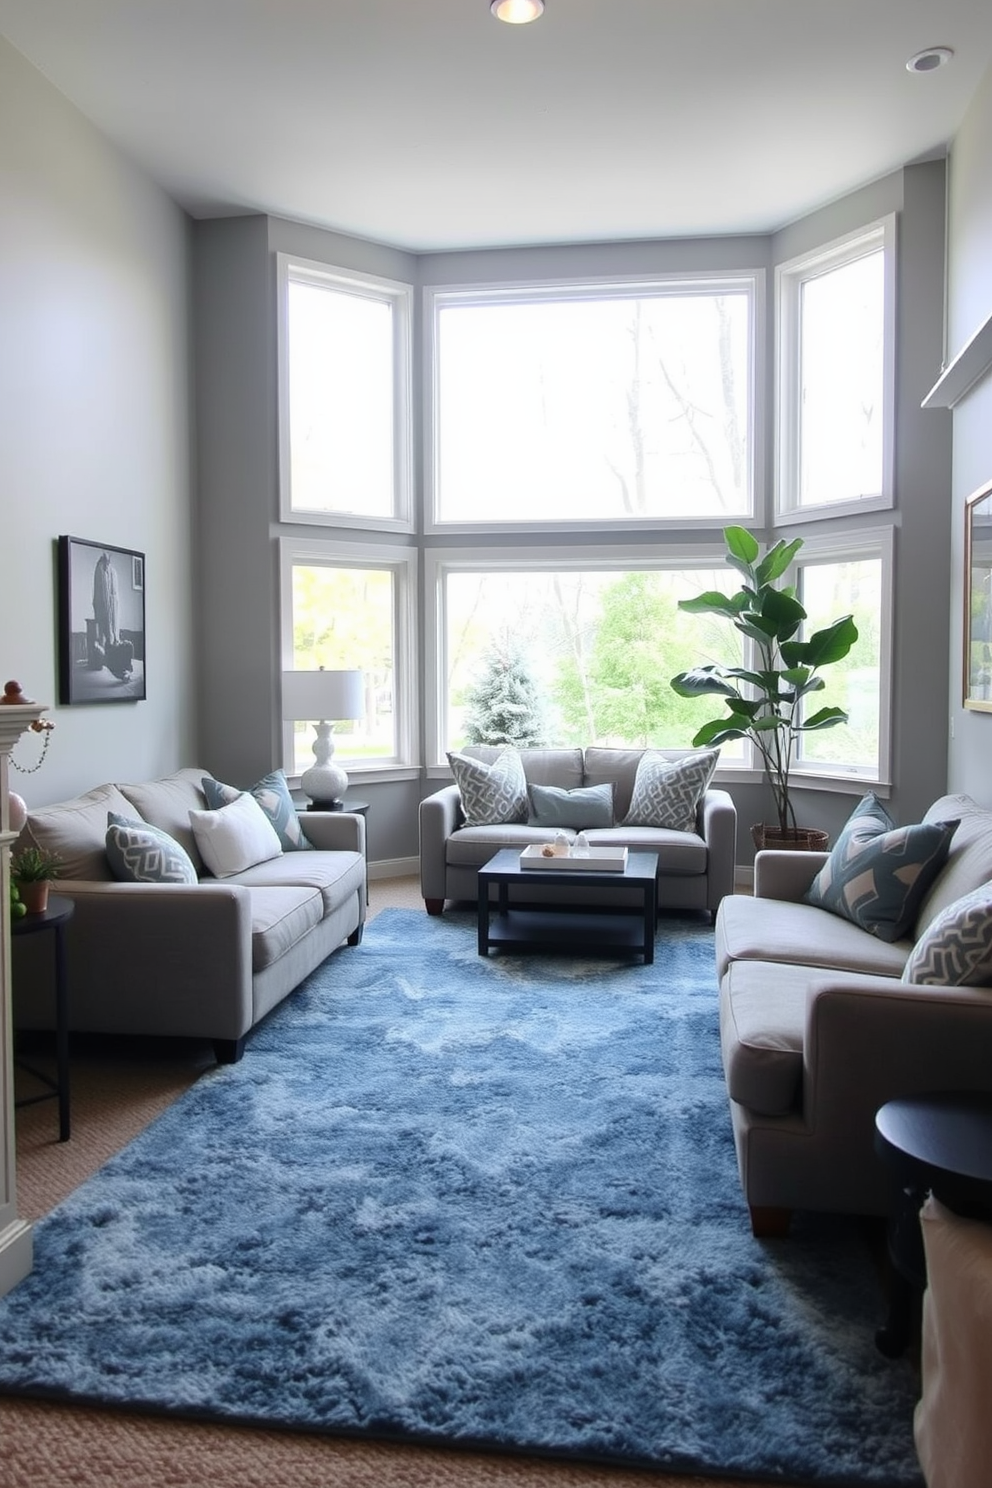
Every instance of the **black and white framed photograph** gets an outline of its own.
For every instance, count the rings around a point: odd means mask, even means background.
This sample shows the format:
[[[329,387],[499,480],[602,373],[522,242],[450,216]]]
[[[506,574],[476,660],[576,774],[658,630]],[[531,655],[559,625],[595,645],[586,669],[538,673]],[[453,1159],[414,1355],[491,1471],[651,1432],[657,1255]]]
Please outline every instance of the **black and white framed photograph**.
[[[59,656],[59,703],[65,705],[138,701],[145,698],[145,555],[122,547],[61,535],[58,540]]]

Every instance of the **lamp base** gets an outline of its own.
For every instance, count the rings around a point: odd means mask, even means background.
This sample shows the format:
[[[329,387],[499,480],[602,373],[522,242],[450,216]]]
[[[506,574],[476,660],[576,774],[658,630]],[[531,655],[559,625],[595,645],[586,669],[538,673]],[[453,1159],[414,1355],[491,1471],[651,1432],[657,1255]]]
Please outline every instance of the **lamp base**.
[[[326,762],[311,767],[302,773],[300,781],[301,789],[320,810],[341,810],[343,806],[343,798],[348,787],[348,778],[345,771],[334,763]]]

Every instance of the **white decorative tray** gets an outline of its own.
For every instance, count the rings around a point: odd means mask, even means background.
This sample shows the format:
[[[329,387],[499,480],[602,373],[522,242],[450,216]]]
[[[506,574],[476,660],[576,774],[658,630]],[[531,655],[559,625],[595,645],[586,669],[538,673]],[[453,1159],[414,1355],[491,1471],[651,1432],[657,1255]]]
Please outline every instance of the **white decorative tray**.
[[[572,871],[611,871],[624,872],[629,852],[626,847],[589,847],[587,856],[564,855],[544,856],[541,844],[531,844],[521,851],[520,863],[521,869],[530,869]]]

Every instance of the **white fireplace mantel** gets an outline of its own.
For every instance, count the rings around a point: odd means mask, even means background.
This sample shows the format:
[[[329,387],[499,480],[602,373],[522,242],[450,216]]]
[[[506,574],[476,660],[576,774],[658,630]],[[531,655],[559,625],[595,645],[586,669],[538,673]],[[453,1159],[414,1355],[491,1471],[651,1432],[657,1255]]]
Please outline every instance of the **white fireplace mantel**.
[[[20,737],[46,710],[46,705],[28,704],[0,704],[0,896],[0,1067],[0,1295],[6,1293],[32,1269],[32,1226],[17,1216],[15,1163],[14,1099],[12,1049],[10,934],[10,847],[17,835],[9,830],[8,767],[10,753]]]

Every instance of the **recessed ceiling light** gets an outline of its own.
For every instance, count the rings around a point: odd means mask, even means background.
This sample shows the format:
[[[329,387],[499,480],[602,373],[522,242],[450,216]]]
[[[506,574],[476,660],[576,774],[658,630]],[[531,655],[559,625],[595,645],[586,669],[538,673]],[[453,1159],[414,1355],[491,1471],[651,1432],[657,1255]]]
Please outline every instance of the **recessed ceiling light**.
[[[512,24],[525,24],[537,19],[543,14],[545,7],[544,0],[491,0],[490,11],[497,19]]]
[[[911,72],[918,73],[927,73],[935,70],[950,62],[954,55],[953,49],[946,47],[939,46],[928,48],[912,56],[906,63],[906,69]]]

